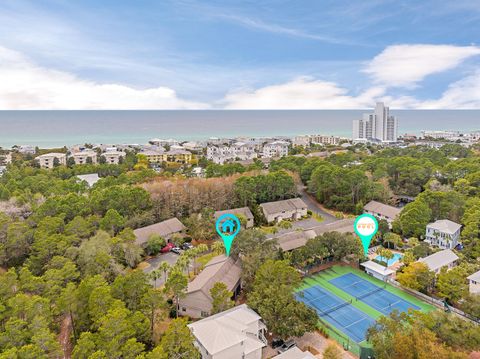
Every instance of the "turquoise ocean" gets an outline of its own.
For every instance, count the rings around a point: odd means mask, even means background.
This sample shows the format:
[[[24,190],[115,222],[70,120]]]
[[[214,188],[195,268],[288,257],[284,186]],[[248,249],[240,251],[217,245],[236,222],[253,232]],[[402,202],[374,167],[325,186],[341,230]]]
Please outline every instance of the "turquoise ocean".
[[[152,138],[174,138],[180,140],[202,140],[210,137],[265,136],[289,136],[305,134],[326,134],[351,137],[352,121],[370,110],[150,110],[123,111],[106,110],[102,111],[0,111],[0,146],[6,148],[16,145],[30,144],[45,148],[87,143],[104,144],[143,144]],[[399,134],[410,133],[420,134],[421,130],[454,130],[471,131],[480,130],[480,110],[391,110],[391,114],[397,115],[399,123]]]

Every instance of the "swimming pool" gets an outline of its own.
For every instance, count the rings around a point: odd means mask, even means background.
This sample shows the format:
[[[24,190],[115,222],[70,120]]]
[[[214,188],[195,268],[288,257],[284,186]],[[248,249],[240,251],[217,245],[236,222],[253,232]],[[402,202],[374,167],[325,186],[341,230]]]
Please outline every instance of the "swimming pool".
[[[394,253],[393,259],[392,257],[390,260],[389,258],[388,263],[386,259],[379,255],[376,257],[374,258],[378,261],[380,261],[387,262],[387,266],[391,266],[400,260],[403,256],[403,255],[398,253]]]

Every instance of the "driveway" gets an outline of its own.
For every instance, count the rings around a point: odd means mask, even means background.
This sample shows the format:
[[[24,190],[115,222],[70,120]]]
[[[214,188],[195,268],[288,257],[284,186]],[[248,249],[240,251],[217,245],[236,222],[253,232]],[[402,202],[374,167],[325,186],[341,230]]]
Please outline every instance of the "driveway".
[[[324,220],[322,223],[326,224],[331,223],[338,220],[339,219],[323,210],[313,196],[307,193],[306,188],[305,186],[298,186],[298,190],[301,195],[302,200],[306,203],[308,210],[309,210],[317,214],[323,216]]]
[[[142,270],[145,274],[149,274],[154,270],[159,268],[161,262],[167,262],[172,267],[177,261],[180,256],[172,252],[167,252],[169,253],[160,254],[145,261],[150,265]],[[156,284],[158,286],[164,285],[164,277],[162,272],[159,279],[157,279]],[[155,281],[152,280],[150,282],[153,286]]]

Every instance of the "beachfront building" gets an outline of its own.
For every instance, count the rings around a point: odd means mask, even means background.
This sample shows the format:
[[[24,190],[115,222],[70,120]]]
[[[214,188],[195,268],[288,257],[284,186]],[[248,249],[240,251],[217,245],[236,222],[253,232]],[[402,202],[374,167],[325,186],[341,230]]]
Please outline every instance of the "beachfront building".
[[[396,142],[398,137],[398,126],[397,117],[389,115],[389,108],[385,106],[383,102],[378,102],[373,113],[364,113],[362,119],[353,121],[353,140],[385,142]]]
[[[52,152],[54,153],[49,153],[38,156],[35,158],[38,162],[41,168],[46,168],[50,169],[61,165],[65,166],[66,164],[66,154],[62,153],[58,153]]]
[[[425,242],[426,242],[433,246],[436,246],[443,249],[454,249],[459,243],[460,234],[461,230],[461,225],[449,220],[445,219],[443,220],[438,220],[432,223],[429,223],[426,227],[426,237]]]
[[[437,130],[433,131],[427,130],[425,130],[421,132],[422,134],[422,138],[437,139],[441,139],[450,140],[450,141],[458,139],[460,136],[460,131],[448,130]]]
[[[419,259],[418,262],[425,263],[430,270],[437,274],[438,274],[443,267],[447,267],[447,270],[452,268],[456,266],[459,258],[453,251],[449,249],[444,250],[440,251],[424,258]]]
[[[123,161],[126,155],[126,153],[122,151],[119,151],[115,148],[108,148],[101,156],[105,158],[105,162],[108,164],[118,164]]]
[[[210,260],[203,269],[188,285],[187,291],[184,297],[180,299],[178,311],[179,315],[185,315],[194,318],[208,317],[211,313],[213,300],[210,291],[216,282],[223,282],[227,287],[228,291],[232,292],[234,298],[240,293],[241,287],[241,262],[239,258],[237,259],[223,255],[219,255]]]
[[[387,267],[381,265],[373,261],[370,260],[360,264],[364,267],[364,269],[367,274],[383,281],[386,281],[390,280],[395,272]]]
[[[274,157],[280,157],[287,156],[288,154],[288,149],[289,143],[285,141],[282,141],[278,140],[280,141],[275,141],[265,144],[263,148],[263,157],[271,158]]]
[[[148,149],[141,152],[138,154],[144,155],[147,159],[149,163],[153,163],[158,164],[162,162],[163,162],[164,152],[164,150],[159,150],[161,149],[155,150]]]
[[[196,152],[202,152],[205,147],[205,145],[203,143],[191,141],[192,142],[187,142],[182,145],[185,150]]]
[[[34,146],[30,145],[20,145],[22,146],[18,147],[18,152],[24,155],[32,155],[36,154],[36,151]]]
[[[163,147],[168,146],[170,147],[175,145],[179,145],[179,141],[172,139],[163,139],[155,138],[148,141],[149,144],[159,147]]]
[[[292,140],[292,145],[296,147],[297,146],[307,147],[310,146],[311,140],[311,136],[307,135],[298,135],[300,136],[295,136]]]
[[[176,163],[185,164],[190,163],[192,159],[192,153],[183,149],[173,149],[163,154],[163,160],[167,162],[172,162]]]
[[[206,158],[211,161],[217,164],[223,164],[226,162],[237,160],[244,161],[252,160],[257,158],[256,148],[255,144],[248,143],[242,142],[236,142],[230,146],[231,145],[211,145],[207,147],[207,151]]]
[[[262,348],[266,347],[267,341],[265,337],[267,328],[259,315],[245,304],[243,304],[225,311],[195,322],[188,325],[195,339],[195,346],[199,349],[202,359],[230,359],[234,358],[255,359],[262,359]]]
[[[292,199],[284,200],[259,204],[263,212],[268,223],[277,222],[288,219],[293,220],[298,220],[307,215],[307,206],[303,200],[299,198],[294,198]]]
[[[229,213],[237,216],[241,216],[246,219],[245,228],[252,228],[254,225],[254,217],[252,213],[248,207],[242,207],[240,208],[236,208],[227,210],[217,211],[216,211],[214,215],[215,219],[218,219],[221,215]]]
[[[467,278],[469,282],[469,290],[470,294],[476,294],[480,295],[480,271],[477,271],[477,272],[467,277]]]
[[[97,164],[97,153],[94,151],[89,149],[85,149],[85,150],[74,152],[73,151],[72,156],[76,165],[89,164]]]
[[[322,135],[312,135],[311,138],[311,143],[314,144],[333,145],[338,145],[340,142],[340,137],[336,136]]]
[[[141,246],[145,246],[152,235],[158,235],[168,241],[170,241],[173,235],[184,235],[186,232],[186,228],[181,221],[175,217],[167,220],[134,230],[133,232],[136,238],[136,244]]]
[[[402,209],[398,208],[388,205],[375,201],[371,201],[363,207],[364,213],[370,214],[374,216],[380,220],[385,220],[388,224],[390,228],[392,228],[392,224],[396,217],[401,213]]]

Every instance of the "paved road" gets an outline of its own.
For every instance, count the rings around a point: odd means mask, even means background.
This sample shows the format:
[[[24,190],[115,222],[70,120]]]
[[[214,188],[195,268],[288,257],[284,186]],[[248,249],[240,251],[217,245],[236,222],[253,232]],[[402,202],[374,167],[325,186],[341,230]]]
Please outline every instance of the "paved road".
[[[160,254],[145,261],[151,266],[143,269],[144,273],[148,274],[159,267],[161,262],[167,262],[172,267],[177,261],[180,256],[172,252],[169,252],[164,254]],[[157,279],[156,284],[157,287],[164,284],[164,277],[162,272],[159,279]],[[190,263],[190,269],[193,269],[193,265]],[[155,284],[153,280],[149,281],[153,285]]]
[[[326,212],[322,209],[320,207],[316,200],[309,194],[306,191],[306,187],[304,186],[300,186],[299,185],[298,190],[301,195],[302,200],[307,204],[307,208],[313,212],[317,214],[322,216],[324,219],[323,223],[327,224],[330,223],[337,221],[339,219],[334,216]]]

